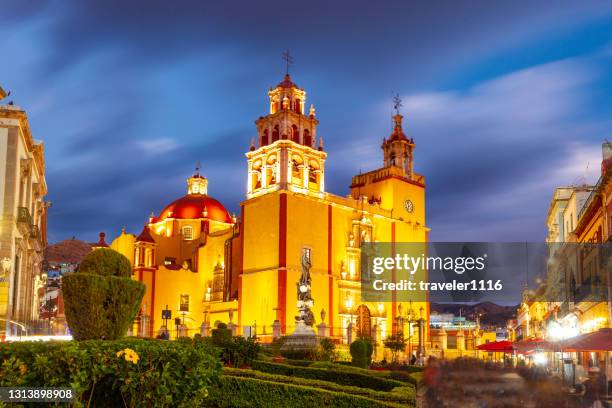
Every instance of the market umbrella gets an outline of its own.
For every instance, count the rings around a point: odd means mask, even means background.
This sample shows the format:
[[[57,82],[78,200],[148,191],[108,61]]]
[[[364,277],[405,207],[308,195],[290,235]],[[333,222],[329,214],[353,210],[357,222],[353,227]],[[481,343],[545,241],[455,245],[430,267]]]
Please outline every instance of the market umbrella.
[[[562,343],[562,349],[566,351],[612,351],[612,328],[603,328],[598,331],[585,334],[566,340]]]
[[[482,344],[477,346],[478,350],[490,352],[495,352],[512,353],[513,351],[512,342],[508,341],[497,341],[495,342],[491,342]]]

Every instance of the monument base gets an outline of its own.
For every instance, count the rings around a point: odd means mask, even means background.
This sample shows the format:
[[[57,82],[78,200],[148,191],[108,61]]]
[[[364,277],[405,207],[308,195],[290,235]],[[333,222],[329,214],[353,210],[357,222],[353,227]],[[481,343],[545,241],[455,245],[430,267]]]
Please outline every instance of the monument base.
[[[313,328],[305,324],[302,320],[297,320],[295,330],[291,335],[287,336],[281,348],[281,352],[286,351],[313,351],[317,348],[319,341]]]

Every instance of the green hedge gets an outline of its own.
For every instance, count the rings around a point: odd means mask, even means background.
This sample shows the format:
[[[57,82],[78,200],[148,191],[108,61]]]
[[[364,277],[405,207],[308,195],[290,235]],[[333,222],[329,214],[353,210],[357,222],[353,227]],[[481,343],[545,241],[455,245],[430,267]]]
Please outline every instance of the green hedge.
[[[115,276],[119,277],[130,278],[132,273],[131,263],[127,257],[116,251],[109,248],[98,248],[89,253],[82,261],[78,268],[78,273],[88,274],[92,274],[104,276]]]
[[[368,388],[380,391],[390,391],[394,388],[403,386],[406,384],[399,381],[358,373],[345,371],[306,367],[300,367],[267,362],[257,360],[252,363],[253,369],[267,373],[328,381],[343,385],[349,385],[364,388]]]
[[[337,384],[333,382],[296,377],[292,377],[270,374],[254,370],[246,369],[223,368],[223,375],[234,377],[244,377],[280,383],[299,385],[323,389],[330,391],[347,393],[353,395],[358,395],[385,402],[389,402],[402,403],[411,405],[415,405],[415,388],[408,386],[395,388],[390,392],[377,391],[369,389]]]
[[[127,406],[132,407],[185,406],[202,406],[211,384],[218,376],[221,368],[215,349],[200,342],[196,344],[184,340],[172,342],[155,340],[125,339],[116,341],[38,342],[0,343],[0,387],[70,387],[74,389],[78,403],[99,407]]]
[[[219,408],[244,408],[248,407],[259,408],[263,407],[268,408],[305,407],[363,408],[405,407],[407,405],[378,401],[365,397],[324,390],[310,387],[279,383],[250,378],[245,378],[226,376],[222,376],[218,381],[216,386],[211,387],[209,391],[209,397],[205,402],[205,406]]]
[[[145,287],[143,283],[123,277],[95,275],[77,272],[66,276],[62,278],[62,289],[65,300],[65,312],[67,321],[74,339],[78,340],[97,339],[117,339],[125,336],[140,307],[140,302],[145,292]]]
[[[420,380],[423,368],[419,366],[406,366],[408,367],[395,370],[385,370],[383,371],[364,369],[357,367],[343,365],[335,363],[325,362],[315,362],[310,365],[311,368],[317,368],[340,371],[342,372],[362,374],[381,378],[385,378],[404,382],[416,386]]]

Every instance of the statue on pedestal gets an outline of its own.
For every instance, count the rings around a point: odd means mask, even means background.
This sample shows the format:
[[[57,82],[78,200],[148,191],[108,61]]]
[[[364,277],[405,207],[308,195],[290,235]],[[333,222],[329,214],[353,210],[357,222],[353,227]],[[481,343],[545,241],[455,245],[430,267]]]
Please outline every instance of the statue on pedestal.
[[[308,252],[305,251],[302,256],[301,262],[302,272],[301,276],[297,284],[297,299],[298,297],[297,306],[300,314],[296,318],[296,325],[300,322],[302,322],[308,326],[314,326],[314,315],[311,309],[314,304],[311,294],[311,279],[310,272],[311,264]]]

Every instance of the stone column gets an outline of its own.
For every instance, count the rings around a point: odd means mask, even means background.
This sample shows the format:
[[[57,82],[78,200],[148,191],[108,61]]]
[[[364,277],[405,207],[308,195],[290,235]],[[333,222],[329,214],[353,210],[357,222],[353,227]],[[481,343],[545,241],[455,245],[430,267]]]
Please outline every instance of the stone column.
[[[279,320],[278,319],[274,321],[272,326],[273,328],[273,339],[279,339],[281,336],[281,324]]]
[[[318,325],[317,324],[318,332],[318,336],[323,337],[328,337],[329,333],[327,325],[326,326],[325,322],[323,322]]]
[[[448,336],[446,331],[445,330],[443,326],[438,333],[439,338],[440,346],[442,350],[446,350],[447,348],[447,340]]]
[[[461,353],[461,352],[465,350],[465,335],[463,331],[464,330],[459,329],[456,335],[456,337],[457,351]]]
[[[206,321],[202,323],[202,324],[200,327],[200,333],[202,337],[208,337],[210,333],[209,331],[210,329],[210,324]]]

